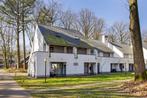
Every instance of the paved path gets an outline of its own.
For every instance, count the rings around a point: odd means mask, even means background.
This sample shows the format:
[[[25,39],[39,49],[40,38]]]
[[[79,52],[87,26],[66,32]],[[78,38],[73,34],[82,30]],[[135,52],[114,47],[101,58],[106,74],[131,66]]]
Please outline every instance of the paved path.
[[[0,98],[32,98],[27,91],[26,91],[16,83],[16,81],[12,79],[12,77],[10,73],[6,73],[4,70],[0,69]]]

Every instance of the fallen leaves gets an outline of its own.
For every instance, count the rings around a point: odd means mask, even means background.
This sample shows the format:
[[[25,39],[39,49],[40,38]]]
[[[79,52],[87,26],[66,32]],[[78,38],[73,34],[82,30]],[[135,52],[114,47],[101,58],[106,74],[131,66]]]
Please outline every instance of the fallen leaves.
[[[129,93],[130,95],[143,97],[147,97],[147,81],[141,81],[137,82],[131,81],[127,81],[129,82],[125,82],[121,87],[124,91],[125,92]]]

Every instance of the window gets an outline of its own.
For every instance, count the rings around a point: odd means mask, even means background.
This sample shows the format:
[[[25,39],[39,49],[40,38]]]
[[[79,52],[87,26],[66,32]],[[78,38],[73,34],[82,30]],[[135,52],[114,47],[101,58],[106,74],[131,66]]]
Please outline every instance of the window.
[[[129,54],[124,54],[124,58],[133,58],[133,55]]]
[[[103,56],[106,57],[110,57],[110,53],[103,53]]]
[[[50,48],[50,52],[54,52],[54,47],[52,45]]]
[[[91,49],[90,52],[90,54],[94,55],[94,49]]]
[[[77,53],[80,54],[87,54],[87,49],[85,48],[77,48]]]
[[[71,47],[67,47],[67,53],[73,53],[73,48]]]
[[[50,52],[59,53],[64,53],[64,47],[62,46],[50,46]]]
[[[113,57],[113,53],[110,53],[110,57]]]
[[[98,56],[101,57],[103,56],[103,52],[98,51]]]
[[[129,54],[124,54],[124,58],[129,58]]]

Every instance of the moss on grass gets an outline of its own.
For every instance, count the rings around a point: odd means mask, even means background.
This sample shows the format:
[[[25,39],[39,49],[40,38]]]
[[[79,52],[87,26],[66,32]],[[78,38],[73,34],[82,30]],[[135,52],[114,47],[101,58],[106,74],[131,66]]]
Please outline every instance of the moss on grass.
[[[51,43],[55,43],[53,44],[58,45],[68,46],[69,45],[67,41],[66,42],[63,38],[59,38],[55,36],[49,35],[50,36],[46,36],[48,37],[48,41]]]

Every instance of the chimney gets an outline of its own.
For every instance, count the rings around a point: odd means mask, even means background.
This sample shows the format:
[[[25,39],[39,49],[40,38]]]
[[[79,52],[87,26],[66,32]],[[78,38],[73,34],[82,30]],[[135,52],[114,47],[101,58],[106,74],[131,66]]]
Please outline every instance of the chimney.
[[[106,44],[108,41],[108,36],[104,35],[101,35],[100,38],[101,42]]]

